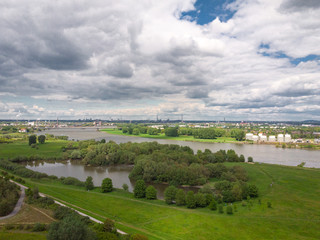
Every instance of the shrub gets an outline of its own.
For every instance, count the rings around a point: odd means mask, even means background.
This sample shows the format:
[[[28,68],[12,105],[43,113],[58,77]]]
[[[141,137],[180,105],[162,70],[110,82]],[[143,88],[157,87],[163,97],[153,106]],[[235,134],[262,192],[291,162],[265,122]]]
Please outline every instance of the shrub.
[[[222,214],[224,212],[223,207],[224,206],[220,205],[218,207],[218,212]]]
[[[133,234],[130,238],[130,240],[148,240],[148,237],[145,236],[140,234]]]
[[[134,189],[133,193],[134,191],[134,197],[137,198],[144,198],[146,193],[146,185],[144,181],[145,180],[138,180],[135,185]]]
[[[268,208],[272,208],[272,206],[271,202],[267,202],[267,206]]]
[[[85,185],[86,190],[92,190],[94,188],[93,181],[92,177],[90,176],[89,176],[86,178]]]
[[[213,199],[209,205],[209,209],[213,211],[217,210],[217,204],[215,200]]]
[[[248,162],[253,162],[253,159],[250,155],[248,158]]]
[[[45,231],[47,227],[46,228],[46,224],[37,223],[33,226],[32,231],[34,232],[38,232]]]
[[[188,191],[186,195],[186,202],[187,208],[196,208],[196,201],[194,196],[194,192],[192,191]]]
[[[46,136],[44,135],[39,135],[38,137],[38,141],[40,144],[44,144],[46,139]]]
[[[226,209],[226,213],[230,215],[234,214],[233,213],[233,210],[231,206],[229,204]]]
[[[195,199],[197,207],[206,207],[207,205],[207,203],[205,195],[201,193],[198,193],[194,195],[195,197]]]
[[[29,145],[36,144],[37,140],[37,136],[35,135],[31,135],[28,137]]]
[[[84,182],[81,181],[76,178],[72,177],[61,177],[60,179],[62,183],[66,185],[70,185],[81,186],[81,187],[85,186]]]
[[[166,188],[164,194],[165,202],[168,204],[172,204],[173,202],[174,200],[175,202],[175,197],[177,193],[177,191],[178,191],[176,187],[172,186],[170,186]]]
[[[103,179],[101,187],[101,189],[103,193],[107,192],[111,192],[113,190],[113,186],[112,181],[110,178],[106,178],[104,179]]]
[[[176,202],[177,205],[180,206],[185,205],[185,196],[186,198],[184,190],[180,189],[179,189],[176,194],[175,198]]]
[[[157,191],[154,186],[151,185],[147,187],[146,190],[146,198],[150,200],[156,199],[157,197]]]
[[[114,221],[108,218],[107,217],[103,224],[103,231],[108,232],[116,233],[115,232],[117,231],[115,227]]]
[[[128,191],[128,185],[127,184],[123,184],[122,186],[123,190]]]

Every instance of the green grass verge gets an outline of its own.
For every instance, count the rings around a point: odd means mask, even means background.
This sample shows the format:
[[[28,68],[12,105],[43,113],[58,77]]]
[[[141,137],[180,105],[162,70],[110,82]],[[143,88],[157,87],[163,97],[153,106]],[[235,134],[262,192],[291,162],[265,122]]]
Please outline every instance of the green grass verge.
[[[32,148],[29,146],[27,141],[19,141],[8,144],[4,143],[0,145],[0,158],[11,158],[22,155],[27,156],[37,155],[42,156],[46,158],[51,157],[61,157],[63,152],[61,147],[65,146],[68,141],[60,140],[49,140],[42,144],[38,144],[38,149],[34,148]]]
[[[0,240],[45,240],[46,238],[46,234],[44,233],[39,233],[21,232],[1,231],[0,229]]]
[[[192,136],[188,136],[184,135],[176,137],[169,137],[164,134],[152,135],[146,134],[132,135],[124,133],[120,130],[116,129],[112,129],[108,128],[110,129],[103,129],[99,130],[102,131],[106,132],[110,134],[127,136],[138,137],[146,138],[161,139],[170,140],[183,141],[202,142],[222,143],[241,143],[234,138],[228,137],[219,137],[216,139],[196,139]]]
[[[226,163],[228,165],[240,165],[246,168],[250,178],[249,182],[257,185],[260,191],[260,205],[257,199],[253,200],[253,206],[244,206],[240,203],[236,203],[238,211],[232,215],[220,214],[207,208],[190,210],[184,207],[178,207],[174,205],[168,206],[163,201],[157,200],[153,201],[134,199],[132,194],[119,190],[105,194],[99,192],[99,188],[89,192],[81,188],[73,186],[66,186],[54,180],[48,180],[28,181],[28,185],[38,186],[40,191],[65,202],[103,221],[107,217],[115,220],[118,228],[129,233],[139,232],[147,236],[151,239],[248,239],[320,239],[319,225],[320,221],[320,210],[319,206],[320,192],[320,170],[264,164]],[[267,202],[271,202],[272,208],[267,208]]]

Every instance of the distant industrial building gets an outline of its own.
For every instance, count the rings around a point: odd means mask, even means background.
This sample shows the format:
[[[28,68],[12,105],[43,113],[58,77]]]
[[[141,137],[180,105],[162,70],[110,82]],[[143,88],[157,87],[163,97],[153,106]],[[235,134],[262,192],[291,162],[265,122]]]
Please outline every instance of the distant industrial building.
[[[286,143],[291,142],[292,142],[291,135],[289,134],[285,134],[284,140]]]
[[[268,139],[269,142],[276,142],[276,136],[272,135],[270,135]]]
[[[284,135],[282,134],[278,134],[277,139],[278,142],[284,142]]]
[[[245,135],[246,140],[253,140],[253,134],[251,133],[246,133],[246,137]]]

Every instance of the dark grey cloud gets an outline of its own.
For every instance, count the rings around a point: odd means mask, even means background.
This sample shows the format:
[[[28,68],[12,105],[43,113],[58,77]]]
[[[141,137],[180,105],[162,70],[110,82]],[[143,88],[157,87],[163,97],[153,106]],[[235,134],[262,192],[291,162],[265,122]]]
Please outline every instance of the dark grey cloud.
[[[104,72],[109,75],[119,78],[131,78],[133,75],[133,69],[128,62],[124,61],[118,60],[106,66],[106,67]]]
[[[299,11],[309,9],[313,9],[320,8],[320,1],[318,0],[284,0],[280,7],[280,10],[287,11]]]
[[[209,89],[204,87],[202,88],[192,88],[191,86],[191,89],[188,89],[186,96],[189,98],[199,99],[208,98]]]

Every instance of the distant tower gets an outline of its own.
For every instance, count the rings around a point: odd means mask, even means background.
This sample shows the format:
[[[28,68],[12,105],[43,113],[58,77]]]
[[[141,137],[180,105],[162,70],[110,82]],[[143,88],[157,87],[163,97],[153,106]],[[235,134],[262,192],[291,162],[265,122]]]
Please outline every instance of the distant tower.
[[[158,120],[158,113],[156,116],[156,120],[158,123],[159,118]]]
[[[60,126],[59,125],[59,121],[57,116],[57,122],[56,127]]]
[[[183,122],[183,114],[181,114],[181,122]]]
[[[224,123],[225,121],[225,116],[224,118]]]

